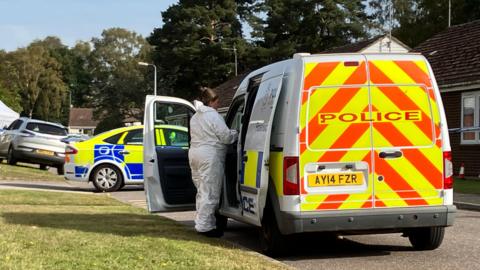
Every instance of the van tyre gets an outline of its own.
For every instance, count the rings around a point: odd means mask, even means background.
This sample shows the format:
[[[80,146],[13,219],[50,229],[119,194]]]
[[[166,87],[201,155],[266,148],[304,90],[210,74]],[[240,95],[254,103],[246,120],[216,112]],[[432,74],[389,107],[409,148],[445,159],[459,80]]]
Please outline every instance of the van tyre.
[[[10,165],[16,165],[17,161],[14,155],[14,151],[12,147],[13,146],[10,146],[8,151],[7,158],[7,163]]]
[[[123,183],[123,178],[121,173],[119,169],[115,166],[108,164],[104,164],[106,165],[101,165],[95,168],[92,175],[92,181],[97,191],[102,192],[113,192],[119,190]]]
[[[445,232],[445,227],[430,227],[426,228],[420,228],[412,230],[408,235],[410,241],[412,245],[415,250],[433,250],[439,247],[443,240]]]
[[[285,252],[286,236],[279,231],[278,227],[273,210],[266,208],[263,216],[262,225],[260,229],[260,242],[261,250],[265,255],[274,257],[283,255]]]

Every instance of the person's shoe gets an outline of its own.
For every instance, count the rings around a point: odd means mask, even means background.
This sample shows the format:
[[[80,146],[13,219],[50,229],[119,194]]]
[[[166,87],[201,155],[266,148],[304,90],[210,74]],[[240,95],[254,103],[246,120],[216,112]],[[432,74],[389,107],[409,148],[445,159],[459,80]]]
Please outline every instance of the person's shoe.
[[[212,229],[212,230],[204,232],[198,232],[198,233],[207,237],[214,238],[219,238],[223,236],[223,231],[216,229]]]

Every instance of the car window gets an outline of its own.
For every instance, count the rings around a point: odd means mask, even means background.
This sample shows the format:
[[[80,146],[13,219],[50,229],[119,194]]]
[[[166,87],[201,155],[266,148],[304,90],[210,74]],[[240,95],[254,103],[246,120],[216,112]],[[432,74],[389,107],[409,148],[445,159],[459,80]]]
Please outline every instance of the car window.
[[[26,129],[38,133],[60,136],[66,136],[67,132],[65,128],[60,127],[44,123],[41,123],[31,122],[27,124]]]
[[[124,144],[135,145],[142,145],[143,143],[143,129],[134,129],[136,130],[132,130],[128,131],[128,132],[124,138],[123,142]]]
[[[15,121],[11,123],[7,129],[8,130],[15,130],[19,129],[23,122],[22,120],[15,120]]]
[[[245,102],[243,98],[239,101],[235,101],[233,106],[232,107],[232,111],[230,111],[227,117],[226,123],[229,128],[231,129],[240,130],[241,124],[241,119],[243,115],[244,106]]]
[[[188,147],[189,145],[189,140],[188,133],[183,131],[172,129],[163,129],[164,133],[165,143],[166,146],[183,147]]]
[[[125,133],[123,132],[119,132],[121,133],[116,134],[104,139],[103,141],[110,144],[117,144],[119,139],[120,139],[120,137]]]

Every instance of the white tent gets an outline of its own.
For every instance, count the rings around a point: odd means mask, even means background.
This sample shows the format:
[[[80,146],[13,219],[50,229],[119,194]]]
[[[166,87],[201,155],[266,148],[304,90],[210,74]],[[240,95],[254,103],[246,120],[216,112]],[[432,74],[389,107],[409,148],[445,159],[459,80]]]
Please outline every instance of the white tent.
[[[7,106],[0,100],[0,128],[3,128],[4,126],[8,126],[10,123],[19,118],[19,114],[14,111]]]

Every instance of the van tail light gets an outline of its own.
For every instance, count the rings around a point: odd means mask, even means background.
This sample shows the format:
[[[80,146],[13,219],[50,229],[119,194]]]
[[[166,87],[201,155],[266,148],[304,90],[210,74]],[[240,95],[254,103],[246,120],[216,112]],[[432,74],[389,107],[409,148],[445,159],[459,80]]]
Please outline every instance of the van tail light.
[[[444,189],[452,189],[453,187],[453,168],[451,152],[449,151],[445,151],[444,153],[443,151],[444,163]]]
[[[283,191],[284,195],[299,195],[299,158],[297,157],[284,157],[283,168]]]

